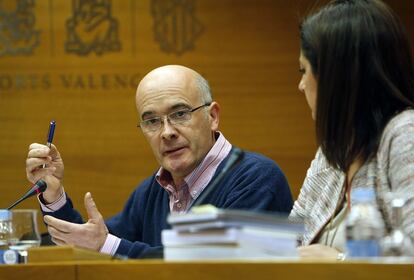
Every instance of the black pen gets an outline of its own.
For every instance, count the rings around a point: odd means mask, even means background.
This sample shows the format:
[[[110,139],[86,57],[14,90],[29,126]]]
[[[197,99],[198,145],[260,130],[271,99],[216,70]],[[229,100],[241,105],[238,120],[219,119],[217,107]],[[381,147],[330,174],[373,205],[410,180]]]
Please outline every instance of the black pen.
[[[46,145],[50,148],[51,148],[51,145],[53,140],[54,134],[56,123],[53,119],[50,123],[49,128],[48,134],[47,137],[47,141]],[[43,168],[45,168],[46,164],[43,164]]]

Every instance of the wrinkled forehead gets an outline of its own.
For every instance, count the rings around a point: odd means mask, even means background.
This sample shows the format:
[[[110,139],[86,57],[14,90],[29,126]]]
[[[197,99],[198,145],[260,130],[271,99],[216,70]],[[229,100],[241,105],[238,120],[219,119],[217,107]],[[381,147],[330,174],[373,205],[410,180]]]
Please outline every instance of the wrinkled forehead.
[[[179,104],[182,105],[187,105],[191,107],[200,103],[201,97],[194,83],[194,79],[190,76],[177,74],[178,75],[170,75],[167,72],[167,75],[153,75],[149,77],[145,77],[140,84],[137,90],[136,99],[136,104],[139,114],[141,115],[147,112],[166,113],[172,108]]]

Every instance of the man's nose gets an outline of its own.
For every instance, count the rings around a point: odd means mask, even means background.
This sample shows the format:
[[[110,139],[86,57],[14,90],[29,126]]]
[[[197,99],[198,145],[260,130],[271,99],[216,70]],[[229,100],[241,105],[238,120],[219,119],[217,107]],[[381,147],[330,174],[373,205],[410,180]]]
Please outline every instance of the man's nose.
[[[162,138],[167,139],[171,139],[177,136],[177,131],[176,129],[171,123],[167,116],[165,116],[162,121],[161,134]]]
[[[300,92],[304,92],[304,85],[303,78],[301,78],[298,85],[298,88]]]

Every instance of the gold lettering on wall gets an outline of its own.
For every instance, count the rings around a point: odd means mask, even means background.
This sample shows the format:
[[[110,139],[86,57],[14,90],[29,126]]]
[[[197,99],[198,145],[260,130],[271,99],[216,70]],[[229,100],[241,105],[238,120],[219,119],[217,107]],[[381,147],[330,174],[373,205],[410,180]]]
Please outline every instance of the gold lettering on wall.
[[[99,75],[93,74],[84,75],[70,74],[63,74],[59,76],[61,84],[65,89],[98,90],[126,89],[130,89],[132,90],[136,88],[138,84],[140,78],[139,74],[132,75],[124,74],[103,74]]]
[[[0,95],[7,91],[32,90],[51,90],[56,88],[60,90],[112,90],[127,90],[127,92],[133,92],[136,88],[142,76],[141,74],[117,73],[90,74],[62,73],[53,74],[47,73],[30,73],[26,74],[17,74],[13,75],[9,74],[0,74]]]

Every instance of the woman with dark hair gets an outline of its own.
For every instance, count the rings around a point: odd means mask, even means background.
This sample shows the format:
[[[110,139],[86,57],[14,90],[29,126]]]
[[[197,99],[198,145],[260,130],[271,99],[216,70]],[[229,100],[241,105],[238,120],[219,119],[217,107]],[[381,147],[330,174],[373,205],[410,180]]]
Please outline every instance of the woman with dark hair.
[[[317,12],[305,18],[300,27],[301,44],[300,63],[301,78],[298,89],[305,95],[315,121],[317,142],[320,147],[309,169],[300,193],[291,213],[292,218],[299,217],[305,220],[306,231],[299,252],[302,257],[315,257],[342,258],[345,244],[345,220],[352,204],[350,193],[354,188],[373,188],[376,195],[376,205],[389,229],[391,208],[385,196],[389,191],[408,198],[403,210],[403,231],[414,240],[414,199],[408,199],[414,195],[414,109],[414,67],[409,44],[403,27],[398,17],[386,4],[378,0],[339,0],[332,1]]]

